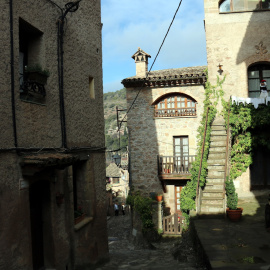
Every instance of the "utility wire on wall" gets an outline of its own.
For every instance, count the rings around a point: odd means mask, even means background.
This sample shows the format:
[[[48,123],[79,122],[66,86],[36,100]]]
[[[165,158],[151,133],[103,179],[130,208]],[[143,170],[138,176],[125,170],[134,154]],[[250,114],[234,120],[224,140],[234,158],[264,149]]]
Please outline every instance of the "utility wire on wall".
[[[176,10],[172,20],[169,26],[165,36],[164,37],[162,42],[157,53],[153,62],[148,72],[147,73],[146,78],[143,80],[142,85],[138,91],[137,94],[129,108],[128,108],[126,113],[122,120],[119,124],[118,131],[119,133],[122,124],[127,116],[128,112],[129,113],[137,99],[140,93],[144,86],[144,83],[147,79],[151,71],[162,48],[170,30],[173,23],[181,5],[182,1],[183,0],[180,0],[179,4]]]

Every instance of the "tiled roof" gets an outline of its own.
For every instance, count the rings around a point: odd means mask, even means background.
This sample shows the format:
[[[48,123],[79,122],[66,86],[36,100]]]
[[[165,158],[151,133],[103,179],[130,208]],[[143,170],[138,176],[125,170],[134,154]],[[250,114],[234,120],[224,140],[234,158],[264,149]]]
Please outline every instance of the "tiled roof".
[[[111,163],[106,169],[106,177],[121,177],[121,175],[119,167],[116,167],[118,166],[114,163]]]
[[[197,66],[195,67],[189,67],[173,69],[167,69],[163,70],[151,71],[146,79],[141,77],[135,76],[127,78],[122,80],[122,84],[126,87],[158,87],[167,86],[190,85],[198,85],[206,83],[206,74],[205,69],[206,71],[207,66]]]

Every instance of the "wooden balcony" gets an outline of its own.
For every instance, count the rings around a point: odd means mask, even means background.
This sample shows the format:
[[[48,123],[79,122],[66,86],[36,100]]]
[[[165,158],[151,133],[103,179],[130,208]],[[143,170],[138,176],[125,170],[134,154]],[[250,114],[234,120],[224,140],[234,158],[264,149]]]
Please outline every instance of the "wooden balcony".
[[[162,180],[173,180],[190,179],[191,177],[190,171],[191,167],[193,161],[195,161],[195,155],[189,155],[187,156],[158,156],[158,170],[159,178]]]
[[[197,107],[189,107],[191,108],[186,108],[168,109],[155,109],[155,117],[176,117],[189,116],[193,116],[193,117],[197,115],[196,108]]]

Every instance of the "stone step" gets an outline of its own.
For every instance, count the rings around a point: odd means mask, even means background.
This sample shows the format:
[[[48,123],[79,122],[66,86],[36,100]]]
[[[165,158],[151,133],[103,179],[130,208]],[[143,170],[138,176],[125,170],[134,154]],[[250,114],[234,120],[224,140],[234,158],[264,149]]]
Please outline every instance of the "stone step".
[[[224,187],[224,183],[219,183],[215,182],[217,183],[206,183],[204,191],[205,189],[206,191],[210,189],[222,190]]]
[[[205,199],[214,200],[219,199],[223,199],[223,192],[215,192],[217,193],[211,192],[204,192],[202,198]]]
[[[225,147],[226,150],[226,140],[222,141],[213,141],[211,140],[210,144],[210,148],[215,147]]]
[[[225,135],[214,135],[216,136],[211,136],[210,138],[210,142],[223,141],[227,142],[225,141],[227,141],[227,136]]]
[[[217,193],[221,193],[223,197],[223,187],[219,188],[220,189],[214,188],[217,186],[211,185],[206,185],[203,191],[203,196],[205,193],[214,194],[212,195],[216,197],[216,195]]]
[[[223,159],[217,159],[219,158],[213,159],[209,159],[208,157],[207,164],[209,165],[213,165],[211,166],[215,165],[220,166],[224,166],[225,164],[225,158]]]
[[[222,125],[220,124],[225,125],[225,121],[223,117],[217,117],[213,120],[212,125]]]
[[[206,178],[206,180],[210,179],[215,180],[220,180],[220,179],[224,181],[224,175],[217,175],[219,176],[212,175],[210,174],[209,176],[209,172]]]
[[[208,177],[211,178],[219,177],[219,178],[223,177],[224,179],[225,173],[224,171],[208,171]]]
[[[201,206],[201,210],[200,215],[206,215],[210,214],[215,215],[223,214],[225,212],[223,208],[224,207],[215,207],[205,206]]]
[[[223,197],[215,197],[217,198],[209,197],[202,197],[202,204],[200,205],[209,205],[214,206],[218,205],[223,207]]]
[[[208,165],[207,167],[208,171],[216,170],[220,172],[221,171],[223,171],[224,173],[225,169],[225,163],[224,165],[225,161],[222,165],[221,162],[218,160],[211,160],[209,161],[214,161],[213,164],[208,162],[207,161]]]
[[[214,131],[212,128],[211,136],[226,136],[227,138],[227,134],[225,130],[226,129],[216,129],[218,130],[214,129]]]
[[[212,159],[216,160],[223,159],[225,160],[226,154],[225,152],[215,152],[211,151],[211,154],[209,150],[208,160],[212,160]]]
[[[223,146],[215,147],[212,145],[210,145],[209,154],[216,153],[225,153],[226,151],[226,146]]]
[[[222,184],[223,186],[224,182],[224,178],[220,177],[221,178],[208,178],[207,176],[206,181],[206,186],[207,184],[212,185],[216,185],[214,184],[218,185]]]
[[[212,131],[216,131],[223,130],[225,131],[225,125],[212,125],[211,128]]]

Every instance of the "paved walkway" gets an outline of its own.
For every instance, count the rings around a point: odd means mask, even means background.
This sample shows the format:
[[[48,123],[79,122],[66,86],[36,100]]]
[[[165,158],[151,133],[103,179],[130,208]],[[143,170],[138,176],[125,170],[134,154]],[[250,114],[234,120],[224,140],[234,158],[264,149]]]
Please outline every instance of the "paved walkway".
[[[191,238],[189,234],[184,234],[182,238],[173,239],[169,241],[164,240],[158,243],[153,243],[152,249],[145,249],[134,245],[130,238],[130,216],[123,216],[113,217],[108,220],[108,228],[110,255],[110,262],[96,270],[116,270],[120,269],[135,270],[179,270],[192,270],[196,269],[203,270],[209,269],[220,270],[237,269],[260,270],[270,270],[270,232],[266,231],[264,220],[264,212],[265,202],[253,201],[240,201],[239,205],[244,208],[242,220],[238,222],[231,222],[226,219],[197,219],[193,220],[194,227],[198,241],[202,245],[199,248],[199,253],[195,252]],[[207,268],[199,258],[201,253],[207,262]]]
[[[193,270],[197,269],[202,270],[207,270],[197,261],[196,254],[188,240],[190,239],[178,238],[163,240],[158,243],[152,243],[151,248],[146,249],[141,246],[135,246],[130,238],[131,224],[129,215],[123,216],[121,215],[117,217],[111,217],[108,221],[109,248],[110,254],[110,262],[95,270],[116,270],[120,269],[129,270],[178,270],[178,269],[185,270]]]
[[[270,270],[270,232],[267,232],[265,228],[264,217],[264,210],[265,202],[259,203],[242,201],[240,205],[244,208],[242,220],[238,222],[231,222],[226,219],[199,219],[194,221],[194,226],[202,246],[209,261],[211,268],[209,269],[225,270],[229,269]]]

